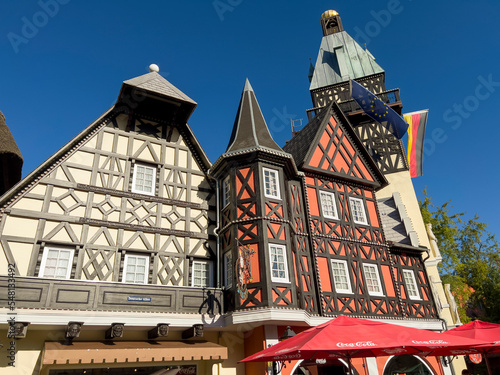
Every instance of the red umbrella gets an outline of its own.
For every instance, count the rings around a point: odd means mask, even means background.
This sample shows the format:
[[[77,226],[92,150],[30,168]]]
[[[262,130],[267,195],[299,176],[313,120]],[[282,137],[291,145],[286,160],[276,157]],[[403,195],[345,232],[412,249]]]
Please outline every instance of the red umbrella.
[[[491,343],[485,346],[488,350],[487,351],[493,352],[500,351],[500,324],[490,323],[477,320],[460,326],[452,329],[446,332],[448,334],[480,340]]]
[[[433,355],[450,355],[478,353],[472,348],[485,343],[473,339],[447,335],[426,330],[406,327],[382,322],[343,316],[341,316],[300,333],[295,336],[261,351],[242,360],[241,362],[262,361],[280,361],[304,359],[318,359],[343,358],[347,360],[351,371],[351,358],[364,357],[371,357],[408,354]]]
[[[445,333],[461,337],[471,338],[487,342],[488,344],[480,346],[477,349],[484,355],[489,374],[492,374],[487,355],[487,353],[500,351],[500,325],[477,320],[452,329]]]

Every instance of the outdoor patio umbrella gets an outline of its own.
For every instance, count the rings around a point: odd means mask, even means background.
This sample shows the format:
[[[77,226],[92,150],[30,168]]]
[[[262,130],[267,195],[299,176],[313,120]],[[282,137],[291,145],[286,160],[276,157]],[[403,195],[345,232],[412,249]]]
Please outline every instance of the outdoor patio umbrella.
[[[473,353],[478,353],[472,348],[485,343],[473,339],[447,335],[440,333],[381,322],[344,316],[340,316],[327,322],[302,332],[297,335],[261,351],[242,360],[241,362],[262,361],[280,361],[306,359],[320,359],[341,358],[346,359],[352,374],[351,358],[384,356],[408,354],[431,355],[453,355]]]
[[[446,332],[447,334],[476,339],[489,343],[478,347],[479,352],[484,356],[489,374],[492,374],[489,361],[487,357],[487,353],[496,352],[500,352],[500,325],[477,320],[452,329]]]

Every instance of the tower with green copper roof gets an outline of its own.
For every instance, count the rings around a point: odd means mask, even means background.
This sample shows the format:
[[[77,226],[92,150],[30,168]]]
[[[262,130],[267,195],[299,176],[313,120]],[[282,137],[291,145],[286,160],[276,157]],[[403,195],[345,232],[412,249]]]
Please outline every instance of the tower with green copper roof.
[[[355,129],[383,173],[392,173],[408,169],[404,155],[402,143],[397,139],[385,128],[366,115],[351,97],[349,82],[354,79],[379,97],[401,115],[402,105],[398,89],[387,90],[385,86],[385,71],[376,61],[375,57],[364,47],[360,46],[343,28],[340,16],[335,10],[328,10],[322,14],[320,21],[322,27],[323,35],[313,73],[309,72],[310,78],[310,91],[314,108],[308,110],[308,116],[312,118],[331,102],[336,101]]]

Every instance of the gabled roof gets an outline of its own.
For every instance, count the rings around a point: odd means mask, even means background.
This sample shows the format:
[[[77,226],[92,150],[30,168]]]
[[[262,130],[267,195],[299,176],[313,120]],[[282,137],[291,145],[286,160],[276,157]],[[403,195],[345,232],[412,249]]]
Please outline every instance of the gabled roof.
[[[153,116],[164,115],[173,109],[175,116],[169,116],[170,120],[175,120],[174,124],[179,130],[189,147],[193,150],[193,154],[200,163],[201,168],[205,173],[210,169],[211,163],[191,129],[186,122],[180,122],[186,113],[182,111],[182,102],[190,106],[184,107],[192,112],[196,104],[157,73],[152,72],[124,82],[121,89],[117,103],[81,132],[8,191],[0,197],[0,206],[9,202],[11,198],[38,180],[52,167],[54,163],[69,155],[86,141],[97,128],[106,124],[111,118],[124,111],[125,103],[130,110],[143,110],[148,115],[153,112]],[[160,95],[171,100],[171,104],[157,100]],[[136,88],[141,90],[141,95],[128,90]],[[174,91],[173,96],[167,95],[168,87]],[[157,88],[157,84],[163,88]]]
[[[187,103],[192,103],[195,107],[197,103],[190,98],[164,78],[156,71],[152,71],[148,73],[122,82],[124,85],[133,86],[158,95],[168,97],[179,101],[183,101]]]
[[[149,73],[124,81],[117,101],[117,108],[122,107],[126,109],[149,114],[155,117],[180,124],[187,123],[190,116],[198,104],[164,78],[156,71],[150,71]]]
[[[306,171],[343,179],[377,188],[387,185],[387,181],[369,154],[336,102],[332,103],[326,107],[285,145],[283,149],[292,155],[299,170]]]
[[[385,72],[377,62],[368,50],[364,49],[345,31],[323,36],[310,86],[311,91],[316,89],[333,85],[344,82],[348,82],[351,79],[356,79]]]
[[[251,85],[248,79],[246,79],[235,121],[232,132],[226,152],[227,153],[244,150],[257,147],[267,149],[274,151],[284,152],[274,141],[270,133]]]

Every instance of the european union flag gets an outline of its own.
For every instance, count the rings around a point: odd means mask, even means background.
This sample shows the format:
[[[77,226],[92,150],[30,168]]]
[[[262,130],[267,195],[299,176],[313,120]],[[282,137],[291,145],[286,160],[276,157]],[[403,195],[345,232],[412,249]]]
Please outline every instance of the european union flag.
[[[375,95],[364,87],[355,81],[351,79],[351,95],[364,111],[369,116],[392,132],[396,138],[401,139],[408,129],[408,125],[402,117]]]

